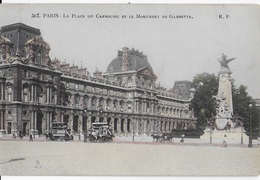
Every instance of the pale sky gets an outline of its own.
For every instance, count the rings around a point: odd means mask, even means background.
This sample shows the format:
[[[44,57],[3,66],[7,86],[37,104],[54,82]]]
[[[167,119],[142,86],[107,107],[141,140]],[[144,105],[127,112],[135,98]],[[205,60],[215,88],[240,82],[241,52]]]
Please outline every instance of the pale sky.
[[[173,87],[175,81],[182,80],[192,80],[195,75],[199,73],[205,72],[217,74],[220,68],[217,58],[221,58],[221,53],[227,54],[228,58],[237,58],[229,64],[236,86],[243,84],[247,86],[249,95],[255,98],[260,98],[260,53],[259,49],[260,45],[260,14],[259,7],[255,5],[152,5],[113,5],[73,5],[18,5],[0,6],[0,27],[14,23],[20,22],[40,29],[44,40],[50,44],[51,48],[50,55],[52,59],[57,58],[68,63],[80,66],[82,61],[83,67],[85,67],[93,74],[96,66],[100,71],[105,72],[109,64],[117,55],[117,51],[126,46],[130,48],[138,49],[148,56],[148,60],[158,78],[156,82],[167,88]],[[136,14],[145,15],[156,15],[161,18],[151,19],[136,18]],[[119,15],[120,18],[113,19],[103,18],[96,18],[96,14],[105,15]],[[190,15],[193,19],[186,19],[170,18],[170,15]],[[54,13],[59,14],[60,18],[43,18],[43,14],[52,14]],[[41,18],[31,18],[32,13],[40,13]],[[85,18],[72,18],[72,14],[84,15]],[[218,18],[220,14],[229,16],[231,18],[223,19]],[[63,14],[67,14],[71,17],[69,18],[62,18]],[[89,14],[94,16],[94,18],[87,18]],[[122,15],[127,15],[128,18],[122,18]],[[135,17],[130,19],[128,15],[132,15]],[[168,18],[162,18],[163,14]]]

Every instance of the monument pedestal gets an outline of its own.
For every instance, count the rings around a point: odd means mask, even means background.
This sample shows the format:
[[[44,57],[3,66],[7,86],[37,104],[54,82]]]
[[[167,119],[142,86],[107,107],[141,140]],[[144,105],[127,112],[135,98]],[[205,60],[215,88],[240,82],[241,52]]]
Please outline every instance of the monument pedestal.
[[[219,130],[221,130],[225,129],[226,125],[228,121],[228,119],[226,118],[219,117],[215,119],[216,128]]]
[[[226,140],[228,144],[248,144],[249,139],[247,135],[245,133],[243,127],[237,127],[235,128],[231,128],[229,132],[229,130],[211,130],[208,128],[205,129],[204,134],[199,138],[201,139],[209,142],[210,144],[210,138],[212,138],[212,143],[222,143],[224,139],[224,135],[226,135]]]

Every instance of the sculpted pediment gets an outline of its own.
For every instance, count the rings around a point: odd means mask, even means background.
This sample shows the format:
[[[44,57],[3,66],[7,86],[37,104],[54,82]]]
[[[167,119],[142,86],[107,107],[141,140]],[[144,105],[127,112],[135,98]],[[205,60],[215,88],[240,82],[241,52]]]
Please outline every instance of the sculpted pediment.
[[[48,43],[44,41],[41,35],[39,35],[28,41],[25,44],[26,59],[30,62],[34,62],[38,64],[43,64],[41,65],[49,66],[49,62],[50,60],[49,55],[50,47]]]
[[[153,78],[155,78],[157,77],[153,74],[154,73],[150,71],[149,68],[145,67],[146,68],[143,68],[139,70],[138,69],[138,74],[146,76]]]

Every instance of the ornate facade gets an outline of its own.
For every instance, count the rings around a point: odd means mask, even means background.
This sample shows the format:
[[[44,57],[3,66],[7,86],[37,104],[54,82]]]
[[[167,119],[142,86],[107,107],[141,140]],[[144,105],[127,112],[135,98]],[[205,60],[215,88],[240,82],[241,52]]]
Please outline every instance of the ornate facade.
[[[140,135],[144,133],[148,135],[153,132],[163,132],[178,128],[194,128],[196,123],[193,112],[188,109],[190,99],[184,99],[174,93],[156,86],[156,77],[145,55],[137,50],[125,48],[121,51],[118,51],[118,55],[109,65],[106,72],[103,73],[97,69],[93,76],[84,68],[65,63],[61,63],[58,59],[51,60],[49,56],[50,46],[42,38],[39,30],[20,23],[10,25],[1,27],[0,46],[0,130],[2,135],[6,135],[22,131],[26,133],[32,132],[36,135],[40,135],[51,128],[52,122],[67,122],[75,134],[79,134],[85,132],[93,122],[108,122],[116,135],[126,135],[133,132]]]

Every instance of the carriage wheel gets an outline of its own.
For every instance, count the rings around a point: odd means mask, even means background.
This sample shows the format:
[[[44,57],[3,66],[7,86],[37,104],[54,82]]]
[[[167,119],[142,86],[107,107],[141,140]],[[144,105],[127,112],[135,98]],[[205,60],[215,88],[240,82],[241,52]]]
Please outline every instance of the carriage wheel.
[[[92,142],[96,142],[96,138],[91,134],[89,137],[89,141]]]
[[[104,137],[100,137],[99,140],[100,143],[104,143],[105,141],[105,137],[103,136]]]
[[[159,141],[161,142],[165,142],[164,138],[162,136]]]

